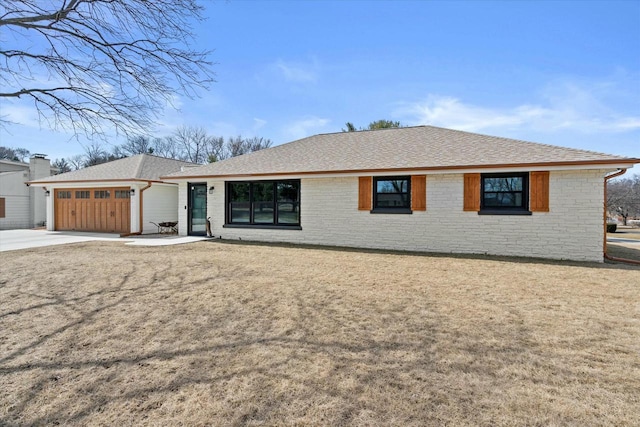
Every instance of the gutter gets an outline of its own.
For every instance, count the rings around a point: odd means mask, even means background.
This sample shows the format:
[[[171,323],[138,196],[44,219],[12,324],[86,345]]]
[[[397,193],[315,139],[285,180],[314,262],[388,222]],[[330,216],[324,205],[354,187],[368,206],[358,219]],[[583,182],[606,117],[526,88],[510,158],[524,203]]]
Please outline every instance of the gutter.
[[[604,219],[604,231],[603,248],[603,252],[604,258],[613,261],[627,263],[636,265],[640,265],[640,261],[623,258],[616,257],[608,255],[607,250],[607,184],[610,179],[623,175],[627,170],[626,168],[622,168],[617,172],[604,177],[604,214],[603,212]]]
[[[152,186],[152,181],[147,181],[147,185],[146,186],[141,188],[140,190],[139,199],[139,225],[140,231],[125,234],[121,234],[120,237],[124,237],[136,235],[141,235],[143,231],[143,192]]]

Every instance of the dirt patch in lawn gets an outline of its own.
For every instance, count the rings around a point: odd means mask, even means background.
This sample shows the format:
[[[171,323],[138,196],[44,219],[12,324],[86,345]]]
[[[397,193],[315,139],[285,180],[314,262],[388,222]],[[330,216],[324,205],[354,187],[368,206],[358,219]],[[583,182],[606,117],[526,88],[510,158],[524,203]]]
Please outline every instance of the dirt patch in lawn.
[[[640,269],[623,265],[567,264],[537,261],[429,256],[204,242],[176,247],[130,247],[117,243],[94,242],[3,253],[0,268],[0,424],[15,425],[496,425],[640,425]]]

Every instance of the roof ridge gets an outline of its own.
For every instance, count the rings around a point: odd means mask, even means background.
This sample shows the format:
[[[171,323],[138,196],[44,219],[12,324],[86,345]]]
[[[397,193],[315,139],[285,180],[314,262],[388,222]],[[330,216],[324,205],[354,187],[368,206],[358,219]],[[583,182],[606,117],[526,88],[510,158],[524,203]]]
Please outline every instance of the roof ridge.
[[[144,164],[146,154],[143,153],[132,157],[140,156],[134,175],[135,178],[140,178],[141,173],[143,168],[143,162]]]
[[[176,159],[174,158],[161,156],[151,153],[140,153],[135,155],[142,155],[148,157],[152,157],[164,160],[168,160],[180,162],[184,163],[188,163],[196,165],[198,165],[199,164],[186,160]]]

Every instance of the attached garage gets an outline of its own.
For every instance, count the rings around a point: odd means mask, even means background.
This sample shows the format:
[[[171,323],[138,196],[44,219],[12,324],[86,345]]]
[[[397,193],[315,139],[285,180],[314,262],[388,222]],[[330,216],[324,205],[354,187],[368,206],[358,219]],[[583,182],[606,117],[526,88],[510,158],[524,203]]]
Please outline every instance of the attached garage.
[[[130,200],[130,187],[111,187],[109,188],[85,188],[59,189],[54,191],[54,211],[55,230],[62,231],[86,231],[116,233],[125,234],[130,232],[131,205]]]
[[[178,221],[178,188],[176,184],[163,181],[159,176],[179,171],[194,164],[177,160],[163,158],[147,154],[142,154],[30,182],[30,185],[43,187],[47,195],[47,229],[53,231],[70,231],[116,233],[125,235],[157,232],[158,228],[152,223]]]

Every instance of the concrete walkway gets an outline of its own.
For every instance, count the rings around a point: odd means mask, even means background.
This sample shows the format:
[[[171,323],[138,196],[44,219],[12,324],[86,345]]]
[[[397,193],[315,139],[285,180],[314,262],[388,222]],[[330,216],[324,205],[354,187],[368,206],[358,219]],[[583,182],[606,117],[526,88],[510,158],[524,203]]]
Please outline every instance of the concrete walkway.
[[[158,236],[149,237],[139,236],[126,238],[122,238],[117,234],[74,232],[59,232],[43,230],[0,230],[0,252],[56,245],[94,241],[106,241],[121,242],[128,245],[139,246],[159,246],[184,244],[208,239],[206,237],[192,236],[179,236],[171,235],[158,237]]]

